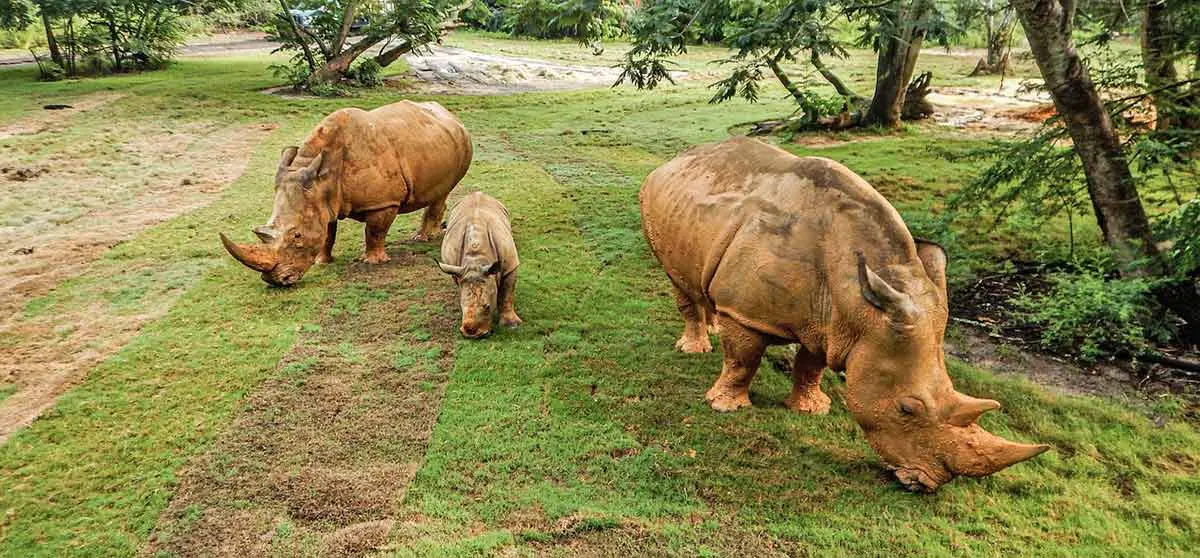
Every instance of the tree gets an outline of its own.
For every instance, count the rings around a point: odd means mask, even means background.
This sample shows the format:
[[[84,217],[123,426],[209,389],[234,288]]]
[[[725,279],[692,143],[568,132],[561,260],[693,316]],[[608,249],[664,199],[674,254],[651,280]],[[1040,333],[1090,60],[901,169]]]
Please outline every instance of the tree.
[[[957,24],[964,29],[977,21],[983,22],[986,53],[979,61],[970,75],[973,76],[1005,73],[1008,67],[1010,46],[1017,21],[1015,13],[1010,5],[1002,0],[959,0],[955,9]]]
[[[1141,52],[1147,87],[1151,90],[1156,112],[1156,127],[1161,131],[1175,126],[1200,130],[1200,3],[1175,0],[1142,0]],[[1176,68],[1176,62],[1189,55],[1195,57],[1189,79],[1181,79]]]
[[[758,82],[770,74],[790,93],[804,114],[801,127],[899,126],[901,119],[926,117],[930,111],[923,98],[931,76],[923,76],[915,88],[911,84],[921,46],[929,37],[946,44],[951,30],[935,0],[884,0],[878,3],[866,3],[856,0],[761,0],[754,2],[704,0],[692,14],[685,10],[688,4],[675,0],[661,0],[645,3],[629,29],[634,44],[625,61],[621,81],[627,80],[639,88],[652,88],[670,76],[667,68],[670,57],[683,54],[701,33],[719,23],[734,54],[726,61],[733,69],[727,78],[717,83],[716,103],[738,96],[751,101],[757,100]],[[877,53],[875,94],[868,98],[853,92],[825,62],[826,57],[838,58],[846,56],[846,46],[828,32],[839,17],[859,24],[861,32],[858,44],[872,47]],[[841,102],[832,102],[813,93],[809,83],[797,82],[783,70],[783,64],[798,61],[809,65],[837,92]],[[838,112],[843,113],[835,118],[820,118]]]
[[[274,37],[283,43],[281,50],[296,51],[291,73],[297,86],[308,89],[320,84],[336,83],[346,76],[354,62],[372,48],[382,45],[378,53],[370,60],[380,67],[386,67],[403,55],[435,41],[452,26],[451,20],[467,4],[449,3],[445,0],[304,0],[291,4],[286,0],[279,0],[282,11],[275,22]],[[303,23],[291,13],[297,7],[309,10],[312,15]],[[353,37],[355,30],[360,36]]]

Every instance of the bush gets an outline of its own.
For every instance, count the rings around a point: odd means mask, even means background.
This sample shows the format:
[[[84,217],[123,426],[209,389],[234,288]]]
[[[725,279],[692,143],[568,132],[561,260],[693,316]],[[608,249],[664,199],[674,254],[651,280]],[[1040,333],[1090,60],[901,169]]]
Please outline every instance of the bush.
[[[377,87],[383,85],[384,81],[381,74],[383,68],[373,58],[368,58],[361,61],[348,72],[347,77],[351,79],[358,85],[362,87]]]
[[[1046,295],[1034,296],[1023,294],[1012,300],[1024,319],[1042,328],[1040,343],[1045,348],[1077,356],[1081,361],[1090,362],[1108,355],[1126,353],[1135,355],[1151,348],[1155,342],[1168,342],[1174,335],[1173,329],[1164,312],[1151,294],[1154,283],[1143,279],[1108,279],[1094,272],[1064,273],[1051,275],[1052,289]]]

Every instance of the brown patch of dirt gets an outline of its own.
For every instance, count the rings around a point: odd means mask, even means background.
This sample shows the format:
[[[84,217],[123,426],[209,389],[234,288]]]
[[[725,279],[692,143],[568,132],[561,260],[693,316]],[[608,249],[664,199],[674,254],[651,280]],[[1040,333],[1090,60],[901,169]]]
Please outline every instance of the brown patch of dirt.
[[[376,550],[387,541],[408,485],[422,463],[451,367],[456,336],[454,294],[423,253],[410,252],[411,245],[395,244],[389,263],[373,266],[356,262],[328,292],[332,293],[318,328],[306,328],[290,353],[279,362],[276,374],[248,397],[240,414],[206,453],[193,459],[177,473],[181,482],[168,509],[161,515],[143,556],[163,551],[180,556],[297,554],[304,548],[323,555],[356,555]],[[261,522],[243,522],[235,510],[239,508],[258,510],[276,518],[276,529],[264,536]],[[197,509],[212,520],[193,521]],[[411,293],[428,292],[422,299]]]
[[[56,128],[68,120],[45,120],[35,126],[30,119],[7,128],[24,127],[35,131],[14,139],[8,149],[0,150],[0,168],[39,169],[16,181],[10,171],[0,175],[0,298],[0,338],[16,341],[0,364],[0,381],[15,384],[18,390],[0,404],[0,442],[38,416],[59,394],[84,377],[86,371],[124,345],[146,322],[160,316],[181,291],[173,288],[164,296],[142,299],[134,312],[118,312],[102,297],[44,313],[27,312],[27,305],[68,279],[87,271],[103,253],[153,225],[204,206],[216,200],[225,187],[243,173],[252,149],[274,126],[265,123],[248,127],[199,122],[160,123],[134,120],[121,127],[78,138]],[[114,276],[171,274],[155,265],[124,262],[109,265]],[[104,105],[120,96],[95,94],[72,104],[102,112]],[[96,165],[82,165],[80,154],[98,155]],[[51,116],[67,118],[77,111],[47,111]]]
[[[124,93],[98,92],[70,101],[71,108],[59,110],[44,110],[38,107],[35,112],[6,125],[0,126],[0,140],[8,139],[15,136],[34,135],[58,130],[65,126],[76,114],[94,110],[123,97]]]

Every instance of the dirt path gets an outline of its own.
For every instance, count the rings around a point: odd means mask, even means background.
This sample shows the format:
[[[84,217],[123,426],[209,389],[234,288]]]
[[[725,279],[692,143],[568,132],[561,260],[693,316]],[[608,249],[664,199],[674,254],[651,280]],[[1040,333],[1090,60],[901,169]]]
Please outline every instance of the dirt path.
[[[101,262],[110,273],[115,290],[104,289],[64,304],[41,298],[69,279],[90,270],[106,251],[151,226],[211,203],[229,183],[241,175],[253,148],[274,126],[231,127],[218,123],[126,120],[120,128],[76,135],[71,126],[102,121],[119,95],[100,93],[73,102],[74,109],[36,112],[0,128],[0,140],[8,139],[7,148],[0,150],[0,300],[0,338],[11,344],[0,367],[0,383],[14,385],[17,391],[0,402],[0,442],[38,416],[55,398],[84,376],[90,368],[125,344],[148,321],[162,314],[181,290],[169,288],[172,283],[186,280],[187,266]],[[121,304],[128,298],[136,304]]]
[[[423,254],[406,244],[393,244],[391,263],[376,266],[354,263],[338,284],[328,288],[333,297],[319,325],[307,327],[290,354],[281,359],[276,375],[246,400],[245,409],[206,453],[194,459],[179,472],[180,484],[167,510],[162,514],[142,555],[233,556],[356,555],[386,544],[408,485],[422,463],[453,362],[456,328],[452,288]]]

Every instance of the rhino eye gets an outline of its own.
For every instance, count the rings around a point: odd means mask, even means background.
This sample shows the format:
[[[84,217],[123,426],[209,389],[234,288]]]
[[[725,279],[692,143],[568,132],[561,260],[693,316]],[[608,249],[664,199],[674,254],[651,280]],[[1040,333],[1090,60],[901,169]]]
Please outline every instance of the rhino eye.
[[[899,399],[898,404],[899,410],[902,415],[909,416],[914,416],[921,412],[924,408],[924,404],[919,399],[912,397],[903,397]]]

